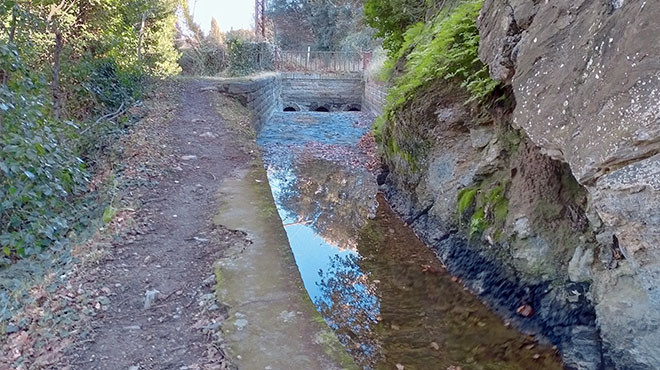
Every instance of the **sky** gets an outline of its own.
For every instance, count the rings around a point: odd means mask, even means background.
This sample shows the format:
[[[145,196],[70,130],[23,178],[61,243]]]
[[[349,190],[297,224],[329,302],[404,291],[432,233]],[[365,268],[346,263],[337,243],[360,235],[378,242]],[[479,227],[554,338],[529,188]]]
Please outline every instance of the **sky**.
[[[254,10],[254,0],[188,0],[190,8],[194,15],[195,22],[200,25],[204,32],[208,33],[212,17],[216,18],[220,26],[222,32],[239,29],[252,29],[254,22],[253,18]]]

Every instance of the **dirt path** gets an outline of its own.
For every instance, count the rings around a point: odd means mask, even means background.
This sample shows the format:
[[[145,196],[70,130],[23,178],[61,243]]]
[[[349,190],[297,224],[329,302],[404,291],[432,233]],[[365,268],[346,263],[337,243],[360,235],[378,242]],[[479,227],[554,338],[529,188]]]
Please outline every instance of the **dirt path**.
[[[157,185],[149,190],[136,191],[136,201],[141,204],[137,217],[142,226],[135,239],[117,241],[108,258],[102,260],[97,274],[87,284],[106,292],[110,300],[107,310],[93,320],[93,334],[89,339],[80,341],[64,363],[75,369],[206,369],[223,368],[222,354],[212,335],[223,315],[223,309],[215,303],[213,262],[219,258],[228,245],[245,243],[244,236],[220,227],[213,227],[211,220],[217,210],[215,193],[220,183],[238,163],[245,162],[249,159],[213,107],[209,92],[201,91],[208,83],[200,81],[188,81],[181,84],[179,105],[174,120],[164,128],[165,132],[152,132],[166,138],[166,144],[160,146],[169,163]],[[151,307],[145,308],[147,294],[154,297]]]

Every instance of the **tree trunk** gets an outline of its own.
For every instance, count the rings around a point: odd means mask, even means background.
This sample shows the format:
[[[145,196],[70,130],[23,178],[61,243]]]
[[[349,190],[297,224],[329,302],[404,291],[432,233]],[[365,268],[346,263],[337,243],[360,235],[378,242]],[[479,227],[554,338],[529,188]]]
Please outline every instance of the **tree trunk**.
[[[138,42],[137,51],[138,61],[142,62],[142,44],[144,35],[144,31],[146,20],[147,13],[143,11],[142,15],[141,24],[139,32]]]
[[[12,10],[12,15],[10,23],[10,28],[8,32],[8,44],[13,44],[15,38],[15,34],[17,26],[17,15],[16,4]],[[0,84],[4,85],[8,83],[9,77],[9,71],[4,70],[0,70]]]
[[[8,39],[8,43],[11,44],[14,42],[15,37],[15,33],[17,26],[17,15],[16,4],[12,10],[12,16],[10,26],[10,30]]]
[[[61,53],[63,46],[62,32],[59,29],[55,29],[55,46],[53,54],[53,72],[52,87],[53,103],[54,113],[55,119],[59,119],[61,111],[61,96],[60,91],[59,80],[61,57]]]

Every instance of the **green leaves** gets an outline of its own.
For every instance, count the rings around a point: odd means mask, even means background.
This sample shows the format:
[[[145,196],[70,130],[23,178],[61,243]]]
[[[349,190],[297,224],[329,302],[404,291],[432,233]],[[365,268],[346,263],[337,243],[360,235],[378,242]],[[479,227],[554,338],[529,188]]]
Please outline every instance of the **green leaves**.
[[[383,47],[393,56],[401,50],[406,41],[406,34],[409,27],[419,22],[423,22],[429,9],[435,6],[436,0],[366,0],[364,7],[364,14],[367,24],[377,30],[376,37],[383,38]]]
[[[115,216],[117,211],[114,207],[110,205],[104,210],[102,218],[104,223],[109,223]]]
[[[416,97],[415,93],[423,87],[442,79],[446,80],[464,89],[469,95],[466,104],[484,102],[489,95],[498,87],[499,83],[491,79],[487,68],[478,57],[479,37],[476,20],[482,5],[481,0],[466,0],[453,8],[449,7],[442,11],[431,21],[410,26],[403,36],[400,48],[390,59],[386,65],[385,70],[390,76],[394,74],[395,67],[405,61],[405,70],[393,79],[393,84],[388,93],[386,109],[386,116],[392,117],[394,113]]]
[[[8,45],[1,45],[0,70],[10,66],[14,70],[6,84],[0,86],[0,99],[6,108],[2,112],[2,127],[0,131],[0,240],[3,254],[24,256],[39,252],[43,248],[53,245],[65,235],[69,228],[69,222],[61,216],[73,217],[70,195],[83,189],[85,174],[80,168],[72,144],[73,130],[66,124],[50,119],[44,107],[49,105],[49,99],[40,92],[49,90],[46,86],[34,82],[41,80],[27,72],[17,54]]]

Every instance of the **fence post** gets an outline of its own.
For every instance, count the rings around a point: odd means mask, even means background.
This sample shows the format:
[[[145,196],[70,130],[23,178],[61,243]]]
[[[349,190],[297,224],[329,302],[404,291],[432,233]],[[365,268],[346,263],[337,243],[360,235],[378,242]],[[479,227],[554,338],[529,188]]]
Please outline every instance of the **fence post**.
[[[309,67],[310,58],[311,50],[311,46],[308,46],[307,51],[305,67],[307,70]]]
[[[363,65],[362,70],[366,70],[368,66],[371,62],[372,54],[372,52],[364,52],[362,55],[363,61]]]

